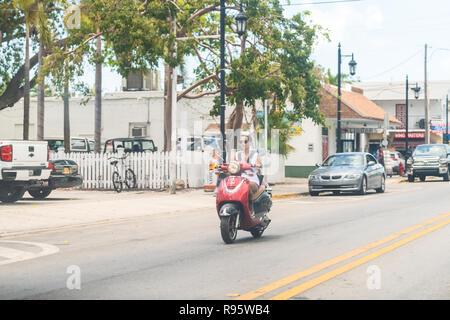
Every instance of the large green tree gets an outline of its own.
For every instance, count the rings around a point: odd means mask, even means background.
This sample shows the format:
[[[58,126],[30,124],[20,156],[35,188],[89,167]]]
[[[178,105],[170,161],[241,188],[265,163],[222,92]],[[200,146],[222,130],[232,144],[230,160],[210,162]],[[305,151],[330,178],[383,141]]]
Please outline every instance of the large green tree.
[[[219,0],[142,0],[126,1],[104,0],[81,0],[80,4],[82,9],[82,20],[79,29],[66,29],[54,37],[45,60],[45,67],[56,87],[62,88],[68,77],[72,79],[83,72],[83,63],[88,62],[94,64],[103,63],[112,67],[124,76],[133,71],[139,70],[144,72],[150,68],[156,68],[162,59],[170,68],[183,65],[187,56],[195,57],[197,61],[194,72],[195,80],[188,84],[178,95],[178,99],[193,99],[208,95],[216,95],[219,91],[219,4]],[[317,37],[323,34],[321,28],[309,21],[308,12],[299,13],[291,18],[286,18],[279,0],[228,0],[227,4],[226,37],[226,92],[228,105],[235,109],[229,120],[231,128],[241,128],[244,108],[248,107],[254,110],[258,101],[270,99],[273,110],[284,110],[289,103],[293,106],[293,121],[307,117],[319,124],[324,124],[324,117],[318,110],[320,82],[311,55]],[[246,35],[237,37],[234,16],[238,13],[241,2],[248,18]],[[15,78],[16,84],[21,84],[20,66],[16,65],[15,72],[0,72],[5,94]],[[7,18],[16,22],[17,27],[2,33],[4,38],[12,35],[18,37],[23,31],[23,22],[20,16],[11,15]],[[11,105],[20,94],[17,90],[13,98],[10,94],[0,96],[0,109]],[[101,55],[97,49],[96,42],[100,37],[103,43]],[[218,102],[211,111],[212,116],[218,114]],[[69,56],[71,66],[62,69]],[[18,52],[10,49],[10,55]]]
[[[234,14],[229,9],[226,24],[226,32],[231,35],[226,38],[226,91],[228,104],[236,107],[229,120],[229,128],[236,129],[241,127],[244,107],[254,107],[257,101],[270,99],[273,109],[284,110],[288,104],[292,104],[295,118],[299,119],[307,117],[319,124],[324,124],[324,118],[318,109],[320,81],[311,55],[317,38],[321,35],[327,36],[320,27],[308,21],[309,12],[300,13],[288,19],[284,16],[283,9],[278,0],[244,0],[242,1],[227,1],[228,5],[235,8]],[[218,1],[178,1],[177,21],[180,25],[178,36],[193,37],[193,39],[183,42],[188,48],[186,53],[197,57],[199,63],[195,70],[196,80],[179,94],[178,98],[196,98],[209,94],[217,94],[219,90],[219,40],[215,38],[201,38],[205,36],[216,34],[219,26]],[[235,17],[241,3],[248,18],[246,34],[240,38],[236,35]],[[219,106],[217,102],[210,114],[218,116]]]

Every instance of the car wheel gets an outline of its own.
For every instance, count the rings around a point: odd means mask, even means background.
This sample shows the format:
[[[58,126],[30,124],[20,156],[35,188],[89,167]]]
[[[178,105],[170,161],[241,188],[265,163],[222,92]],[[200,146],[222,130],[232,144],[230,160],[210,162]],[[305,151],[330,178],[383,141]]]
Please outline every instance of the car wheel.
[[[450,169],[448,169],[446,174],[445,174],[443,178],[445,182],[446,181],[450,181]]]
[[[333,194],[336,195],[340,195],[340,191],[333,191]]]
[[[426,178],[426,176],[419,176],[419,178],[421,182],[425,182]]]
[[[412,182],[410,183],[414,182],[415,179],[413,175],[408,175],[408,182]]]
[[[319,194],[319,192],[310,191],[310,193],[309,191],[310,196],[318,196]]]
[[[359,191],[358,192],[359,195],[365,195],[367,192],[367,178],[364,176],[362,179]]]
[[[380,188],[376,189],[376,192],[379,193],[384,193],[385,191],[385,177],[383,176],[382,175]]]
[[[13,203],[21,199],[23,196],[26,190],[24,187],[16,187],[9,190],[1,189],[0,192],[0,201],[6,203]]]
[[[44,188],[33,189],[29,189],[28,192],[33,198],[41,200],[46,198],[52,191],[52,189],[47,187],[42,187]]]

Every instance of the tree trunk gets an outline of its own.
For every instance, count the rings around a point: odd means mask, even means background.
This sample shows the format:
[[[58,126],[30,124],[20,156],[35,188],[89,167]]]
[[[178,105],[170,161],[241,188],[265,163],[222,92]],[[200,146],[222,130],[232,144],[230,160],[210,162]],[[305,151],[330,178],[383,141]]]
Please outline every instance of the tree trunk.
[[[232,145],[232,149],[236,149],[239,147],[240,133],[240,132],[242,128],[243,118],[244,106],[243,102],[237,104],[230,116],[228,120],[227,130],[228,129],[232,129],[233,131],[233,136],[234,138],[232,142],[231,140]]]
[[[252,108],[252,121],[251,119],[253,126],[253,127],[255,131],[258,126],[257,112],[255,104],[254,104]]]
[[[100,60],[96,63],[95,80],[95,135],[94,139],[95,143],[94,149],[96,153],[101,153],[101,132],[102,118],[101,120],[102,114],[102,99],[101,95],[102,91],[102,64]],[[97,49],[97,59],[100,59],[102,55],[102,48],[101,37],[98,37],[96,41]],[[98,30],[97,28],[97,32],[101,32]]]
[[[37,110],[37,140],[44,140],[44,116],[45,112],[44,110],[45,88],[45,82],[43,77],[38,84],[38,89],[37,93],[38,97]],[[44,51],[43,42],[40,34],[39,55],[38,54],[39,65],[39,74],[40,76],[43,63],[43,53]]]
[[[70,119],[69,98],[69,86],[67,78],[67,68],[66,71],[66,78],[64,86],[64,92],[63,96],[64,106],[64,145],[65,151],[66,153],[70,153],[71,144],[70,129]],[[66,68],[68,67],[66,61]]]
[[[164,139],[165,137],[164,144],[164,150],[167,152],[171,151],[171,144],[172,122],[172,80],[171,82],[173,70],[168,64],[165,64],[165,69],[164,92]]]
[[[24,89],[24,102],[23,125],[23,139],[28,141],[29,137],[29,125],[30,117],[29,119],[30,105],[30,81],[29,76],[30,70],[29,49],[30,43],[29,30],[29,26],[26,22],[26,29],[25,52],[25,58]]]

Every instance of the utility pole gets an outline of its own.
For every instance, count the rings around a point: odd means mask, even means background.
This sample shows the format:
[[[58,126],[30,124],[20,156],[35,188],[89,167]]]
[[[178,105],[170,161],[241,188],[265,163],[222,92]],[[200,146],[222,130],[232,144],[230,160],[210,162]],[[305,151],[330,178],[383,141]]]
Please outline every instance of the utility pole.
[[[425,44],[425,51],[424,72],[424,97],[425,105],[425,143],[428,144],[430,143],[430,135],[429,114],[429,104],[428,100],[427,81],[427,44]]]
[[[337,134],[336,132],[337,138],[336,142],[337,144],[337,151],[338,153],[342,152],[341,131],[341,45],[339,42],[338,49],[338,87],[337,108]]]
[[[406,75],[406,101],[405,112],[406,120],[405,127],[406,131],[405,140],[405,155],[407,154],[409,149],[408,150],[409,136],[408,138],[409,132],[409,127],[408,120],[409,122],[408,115],[409,104],[408,97],[408,86],[409,88],[408,81],[408,75]]]
[[[447,145],[449,143],[449,139],[448,124],[449,126],[448,121],[448,93],[446,96],[446,137],[445,141]]]

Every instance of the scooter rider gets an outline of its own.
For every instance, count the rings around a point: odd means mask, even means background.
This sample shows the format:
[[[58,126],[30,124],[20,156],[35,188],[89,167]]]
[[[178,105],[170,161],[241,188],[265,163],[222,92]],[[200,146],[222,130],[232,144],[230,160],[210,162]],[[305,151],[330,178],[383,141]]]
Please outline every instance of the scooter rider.
[[[238,151],[235,155],[234,160],[249,163],[252,165],[252,168],[243,172],[242,176],[250,181],[250,189],[251,195],[255,195],[260,187],[260,179],[259,179],[261,164],[261,160],[257,150],[250,150],[250,141],[249,136],[242,136],[240,141],[242,145],[242,151]]]

